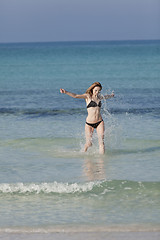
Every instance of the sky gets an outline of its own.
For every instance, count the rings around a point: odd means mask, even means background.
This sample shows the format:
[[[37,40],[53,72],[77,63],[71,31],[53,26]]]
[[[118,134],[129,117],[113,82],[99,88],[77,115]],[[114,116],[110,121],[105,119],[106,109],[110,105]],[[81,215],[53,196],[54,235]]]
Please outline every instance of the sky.
[[[75,41],[124,40],[137,40],[160,39],[160,0],[0,0],[0,43],[11,42],[41,42],[64,41]]]

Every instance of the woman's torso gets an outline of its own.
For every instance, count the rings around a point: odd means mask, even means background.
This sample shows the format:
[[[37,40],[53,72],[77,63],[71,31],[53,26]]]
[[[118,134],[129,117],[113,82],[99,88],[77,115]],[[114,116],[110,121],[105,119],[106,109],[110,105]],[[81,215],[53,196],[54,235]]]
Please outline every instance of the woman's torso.
[[[87,122],[90,123],[95,123],[102,120],[102,117],[100,112],[101,108],[101,99],[99,98],[93,98],[89,96],[86,100],[88,115],[86,119]]]

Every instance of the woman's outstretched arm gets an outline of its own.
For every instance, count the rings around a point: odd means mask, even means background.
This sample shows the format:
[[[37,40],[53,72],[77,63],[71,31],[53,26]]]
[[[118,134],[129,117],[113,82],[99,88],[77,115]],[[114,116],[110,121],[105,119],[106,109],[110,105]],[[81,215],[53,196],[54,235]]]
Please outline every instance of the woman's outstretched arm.
[[[71,97],[76,98],[86,99],[87,98],[87,94],[86,93],[82,94],[81,95],[69,92],[61,88],[60,91],[62,93],[66,94]]]

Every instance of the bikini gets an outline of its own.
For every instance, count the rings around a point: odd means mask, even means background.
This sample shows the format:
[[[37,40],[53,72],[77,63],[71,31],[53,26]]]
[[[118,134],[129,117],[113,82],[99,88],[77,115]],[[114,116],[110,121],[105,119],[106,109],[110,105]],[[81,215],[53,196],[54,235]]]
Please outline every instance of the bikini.
[[[100,100],[98,104],[95,102],[91,100],[89,104],[88,103],[87,108],[94,107],[98,107],[96,106],[101,107],[101,102]]]
[[[96,106],[101,107],[102,103],[101,105],[101,101],[100,100],[98,104],[95,102],[91,100],[89,104],[88,103],[87,108],[94,107],[98,107]],[[86,122],[86,124],[94,128],[97,128],[99,125],[103,120],[102,118],[102,120],[97,122],[98,123],[90,123]]]

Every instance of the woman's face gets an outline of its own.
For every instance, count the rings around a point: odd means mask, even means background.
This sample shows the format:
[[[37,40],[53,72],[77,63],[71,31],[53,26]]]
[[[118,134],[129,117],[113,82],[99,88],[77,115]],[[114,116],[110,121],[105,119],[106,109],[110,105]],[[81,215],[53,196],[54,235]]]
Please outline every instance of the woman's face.
[[[97,95],[100,94],[101,90],[101,88],[99,86],[97,86],[93,88],[93,95],[99,96]]]

